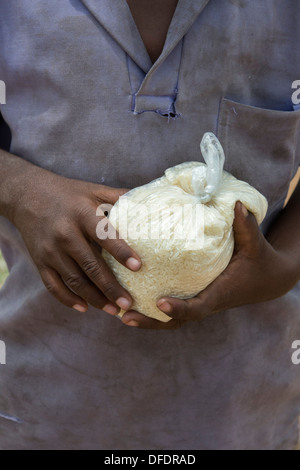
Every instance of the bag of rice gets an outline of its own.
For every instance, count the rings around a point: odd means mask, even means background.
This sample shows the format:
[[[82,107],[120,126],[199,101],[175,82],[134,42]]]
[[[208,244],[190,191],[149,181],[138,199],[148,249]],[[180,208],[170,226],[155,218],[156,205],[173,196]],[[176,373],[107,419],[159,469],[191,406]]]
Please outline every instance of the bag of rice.
[[[171,296],[183,299],[194,297],[215,280],[228,266],[234,250],[234,236],[233,232],[234,210],[237,201],[242,202],[250,212],[254,214],[259,225],[264,220],[268,207],[267,200],[255,189],[245,182],[238,180],[223,170],[225,157],[220,143],[213,133],[206,133],[201,143],[201,150],[206,163],[192,162],[183,163],[167,170],[164,176],[146,185],[133,189],[120,198],[109,214],[109,219],[120,235],[141,257],[143,265],[139,272],[132,272],[120,264],[107,251],[103,251],[104,258],[120,283],[132,296],[134,300],[133,309],[161,321],[166,322],[171,319],[157,308],[156,303],[162,297]]]

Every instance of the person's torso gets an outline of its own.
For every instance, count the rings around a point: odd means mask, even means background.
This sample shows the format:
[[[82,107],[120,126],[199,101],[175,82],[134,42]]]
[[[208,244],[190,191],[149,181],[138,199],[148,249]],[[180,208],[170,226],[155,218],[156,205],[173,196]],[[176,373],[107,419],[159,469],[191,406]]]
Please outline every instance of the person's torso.
[[[266,196],[270,205],[268,223],[282,207],[291,179],[299,164],[300,156],[298,150],[300,111],[293,111],[292,83],[300,77],[300,64],[298,48],[300,11],[294,1],[212,0],[180,0],[168,33],[162,55],[152,64],[125,1],[93,0],[52,1],[28,0],[0,0],[0,78],[7,83],[7,104],[0,109],[12,132],[11,151],[38,165],[65,176],[118,187],[132,187],[146,183],[162,175],[167,168],[182,162],[201,159],[199,144],[204,132],[211,131],[218,135],[226,152],[226,170],[251,184]],[[0,294],[0,338],[7,343],[8,364],[1,372],[0,413],[0,447],[39,448],[150,448],[165,449],[290,447],[295,438],[294,427],[287,431],[299,410],[299,373],[291,361],[291,344],[299,335],[299,289],[274,302],[223,313],[199,323],[192,323],[175,332],[138,331],[126,328],[118,320],[93,309],[85,316],[78,316],[60,304],[47,293],[17,231],[4,219],[0,219],[0,243],[12,272]]]

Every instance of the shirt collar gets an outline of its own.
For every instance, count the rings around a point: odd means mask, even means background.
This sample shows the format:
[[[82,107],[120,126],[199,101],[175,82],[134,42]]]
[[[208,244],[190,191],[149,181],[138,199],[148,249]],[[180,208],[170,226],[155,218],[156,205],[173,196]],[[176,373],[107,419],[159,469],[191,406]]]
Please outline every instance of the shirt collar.
[[[126,52],[139,66],[143,71],[147,73],[153,65],[150,59],[127,4],[126,0],[80,0],[94,17],[119,44]],[[190,28],[203,9],[208,4],[209,0],[179,0],[178,5],[170,26],[162,54],[154,65],[157,66],[167,57]]]

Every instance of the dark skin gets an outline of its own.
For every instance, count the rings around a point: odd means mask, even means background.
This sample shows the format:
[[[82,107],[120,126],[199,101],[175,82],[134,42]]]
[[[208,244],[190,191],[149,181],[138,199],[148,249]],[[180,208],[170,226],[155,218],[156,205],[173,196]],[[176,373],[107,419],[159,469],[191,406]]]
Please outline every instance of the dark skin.
[[[145,0],[126,0],[149,55],[153,63],[157,60],[161,53],[164,45],[168,30],[170,24],[178,3],[178,0],[151,0],[153,1]]]
[[[19,230],[46,287],[62,304],[85,313],[90,305],[114,315],[119,312],[119,307],[126,310],[132,306],[132,298],[119,284],[102,259],[101,251],[104,247],[122,264],[136,272],[141,266],[140,257],[122,240],[99,240],[96,235],[96,228],[100,219],[96,215],[97,207],[102,203],[114,204],[126,190],[69,179],[37,167],[18,157],[0,150],[1,183],[0,188],[0,215],[8,218]],[[236,205],[234,226],[235,240],[235,253],[226,271],[209,287],[195,298],[185,301],[172,298],[161,299],[158,304],[160,309],[173,318],[169,323],[163,323],[146,317],[140,313],[129,310],[122,319],[123,323],[129,326],[152,329],[176,329],[188,321],[199,321],[210,315],[230,308],[274,299],[287,293],[300,280],[300,188],[299,186],[289,204],[282,212],[265,238],[262,234],[253,215],[248,213],[240,203]],[[152,62],[156,60],[162,51],[169,24],[176,8],[177,0],[127,0]]]

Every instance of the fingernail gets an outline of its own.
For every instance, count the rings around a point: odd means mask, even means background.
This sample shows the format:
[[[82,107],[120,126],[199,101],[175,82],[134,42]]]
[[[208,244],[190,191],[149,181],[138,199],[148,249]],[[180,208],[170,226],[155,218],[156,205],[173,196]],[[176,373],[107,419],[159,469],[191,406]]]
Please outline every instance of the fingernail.
[[[163,299],[157,302],[157,307],[165,313],[170,313],[172,310],[172,306],[168,302]]]
[[[131,257],[127,259],[126,264],[127,267],[132,270],[135,271],[139,270],[141,266],[141,261],[140,261],[135,258]]]
[[[115,306],[111,304],[109,304],[105,305],[102,309],[102,310],[111,315],[116,315],[119,311]]]
[[[241,203],[242,208],[242,210],[241,208],[243,214],[245,218],[248,217],[249,214],[247,208],[242,204]]]
[[[73,309],[81,313],[86,313],[86,312],[88,309],[89,308],[84,306],[77,304],[73,306]]]
[[[116,303],[120,308],[124,310],[128,310],[131,307],[132,303],[127,299],[123,297],[119,297],[121,298],[117,299]]]
[[[125,324],[128,326],[134,327],[138,327],[139,325],[137,321],[132,320],[127,323]]]

